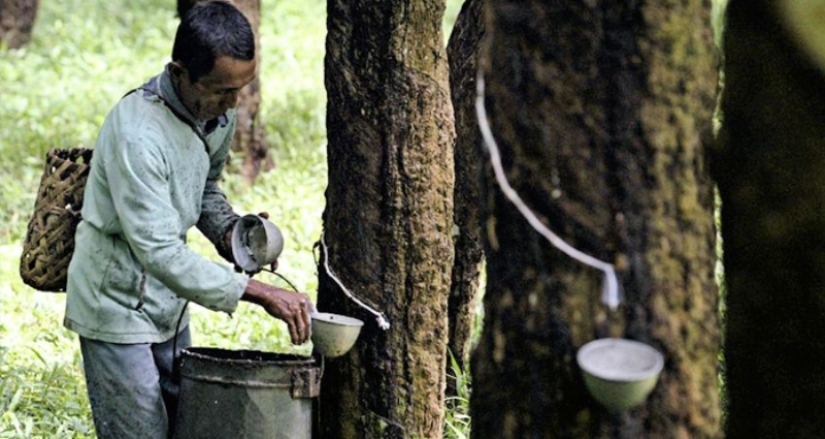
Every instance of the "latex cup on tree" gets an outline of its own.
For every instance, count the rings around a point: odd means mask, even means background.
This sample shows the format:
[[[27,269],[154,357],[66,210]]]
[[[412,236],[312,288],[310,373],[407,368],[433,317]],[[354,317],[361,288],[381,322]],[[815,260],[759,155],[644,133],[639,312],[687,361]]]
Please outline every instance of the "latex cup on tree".
[[[591,341],[580,348],[576,357],[578,364],[582,371],[585,385],[589,393],[602,405],[612,411],[622,411],[640,404],[646,399],[657,383],[661,371],[664,365],[664,358],[661,353],[649,345],[636,341],[614,338],[605,338]]]
[[[332,358],[341,356],[348,352],[353,346],[359,335],[364,322],[355,318],[337,314],[317,312],[311,315],[311,338],[314,350],[324,356]]]

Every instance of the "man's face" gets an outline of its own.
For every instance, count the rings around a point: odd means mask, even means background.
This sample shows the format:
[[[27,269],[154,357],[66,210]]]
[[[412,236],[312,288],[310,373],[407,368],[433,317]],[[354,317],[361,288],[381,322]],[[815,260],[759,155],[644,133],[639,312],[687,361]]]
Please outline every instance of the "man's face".
[[[197,82],[191,82],[185,67],[173,62],[172,74],[180,99],[193,116],[201,120],[209,120],[219,116],[237,105],[240,89],[255,78],[256,60],[245,61],[233,58],[229,56],[221,56],[216,58],[214,66],[210,73],[199,78]]]

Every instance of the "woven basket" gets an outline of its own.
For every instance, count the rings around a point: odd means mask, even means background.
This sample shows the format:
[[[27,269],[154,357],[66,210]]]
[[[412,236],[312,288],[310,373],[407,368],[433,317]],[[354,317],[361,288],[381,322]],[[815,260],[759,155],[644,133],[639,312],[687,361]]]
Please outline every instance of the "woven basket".
[[[66,288],[67,269],[74,250],[74,233],[79,222],[86,180],[90,169],[92,150],[81,148],[53,149],[47,153],[45,170],[41,179],[32,217],[29,223],[20,263],[20,275],[26,284],[40,291],[55,292],[63,292]]]

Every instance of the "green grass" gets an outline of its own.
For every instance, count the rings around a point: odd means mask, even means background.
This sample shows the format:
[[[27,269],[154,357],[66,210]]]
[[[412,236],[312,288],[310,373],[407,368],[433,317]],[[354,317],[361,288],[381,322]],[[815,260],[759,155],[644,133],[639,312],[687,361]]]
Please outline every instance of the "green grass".
[[[462,370],[459,365],[454,356],[450,353],[449,376],[449,380],[455,380],[457,392],[455,396],[448,397],[446,401],[447,411],[445,421],[444,439],[468,439],[470,436],[471,425],[470,412],[470,395],[471,391],[469,370]]]
[[[4,159],[0,163],[0,309],[0,438],[94,438],[76,336],[61,326],[65,296],[37,292],[25,286],[19,278],[17,266],[26,225],[38,186],[45,151],[53,147],[92,146],[98,129],[109,109],[123,94],[161,70],[168,59],[177,19],[174,14],[174,2],[155,0],[42,1],[33,42],[22,50],[0,53],[0,152]],[[223,185],[238,212],[268,211],[284,232],[287,243],[278,269],[300,289],[314,295],[318,283],[311,248],[320,233],[326,181],[323,72],[322,67],[325,32],[325,0],[263,0],[262,36],[262,119],[278,168],[261,176],[255,187],[247,187],[238,176],[229,176]],[[268,318],[261,309],[243,303],[233,318],[193,306],[193,331],[196,345],[306,353],[309,347],[292,348],[281,322]],[[215,252],[195,230],[190,237],[194,248],[217,260]],[[283,286],[280,280],[271,275],[263,279]]]
[[[82,374],[76,336],[61,326],[65,296],[35,292],[23,284],[16,270],[22,241],[42,169],[43,156],[50,147],[92,146],[98,129],[109,109],[123,94],[159,71],[168,60],[177,19],[172,0],[43,0],[33,41],[21,51],[0,51],[0,209],[0,438],[94,438]],[[320,233],[326,183],[325,96],[322,70],[325,33],[325,0],[264,0],[261,33],[262,119],[278,168],[262,176],[254,187],[247,187],[238,176],[229,175],[223,185],[238,212],[267,210],[284,231],[287,243],[278,269],[302,290],[314,295],[318,282],[311,247]],[[258,309],[243,303],[233,319],[192,306],[195,345],[305,353],[307,349],[291,347],[280,323],[269,318]],[[470,373],[452,366],[459,383],[459,395],[447,401],[449,409],[445,421],[445,439],[469,438]],[[445,40],[463,1],[449,0],[444,24]],[[196,231],[190,235],[192,245],[209,257],[218,258]],[[721,28],[723,0],[714,0],[713,25]],[[261,278],[282,285],[276,277],[266,275]]]
[[[168,60],[177,20],[171,0],[42,0],[33,41],[20,51],[0,51],[0,216],[0,438],[93,438],[94,434],[81,370],[77,336],[61,327],[65,295],[36,292],[23,284],[18,275],[18,258],[39,181],[45,152],[52,147],[93,146],[97,131],[110,107],[125,93],[160,71]],[[314,296],[318,281],[311,248],[320,235],[326,177],[325,92],[323,82],[326,6],[325,0],[263,0],[261,35],[262,121],[278,167],[262,176],[253,188],[245,185],[239,176],[229,175],[223,186],[237,211],[242,213],[266,210],[285,233],[286,245],[278,269],[300,289]],[[291,347],[282,323],[269,318],[258,308],[243,303],[233,318],[192,306],[194,342],[199,346],[307,353],[308,347]],[[196,249],[211,258],[218,259],[214,251],[195,230],[189,240]],[[444,27],[448,30],[460,8],[461,0],[450,0]],[[468,430],[461,411],[454,410],[447,422],[462,429],[465,438]],[[277,277],[264,274],[261,279],[285,286]]]

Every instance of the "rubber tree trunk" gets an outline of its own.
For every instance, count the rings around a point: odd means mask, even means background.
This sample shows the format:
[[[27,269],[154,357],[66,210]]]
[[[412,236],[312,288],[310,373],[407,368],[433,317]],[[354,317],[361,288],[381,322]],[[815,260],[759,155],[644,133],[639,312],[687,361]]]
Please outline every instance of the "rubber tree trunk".
[[[325,78],[327,92],[328,184],[323,222],[329,267],[352,293],[383,312],[392,326],[387,332],[379,328],[373,315],[354,305],[328,275],[324,257],[320,258],[319,310],[356,316],[366,321],[359,339],[348,355],[327,361],[320,403],[320,426],[315,437],[327,439],[442,438],[447,336],[447,305],[453,261],[453,112],[449,92],[447,63],[441,27],[445,4],[443,0],[328,0]]]
[[[713,162],[722,202],[722,229],[727,290],[726,389],[729,397],[726,437],[755,439],[782,437],[803,439],[823,437],[825,422],[820,410],[825,404],[825,368],[823,311],[825,307],[823,257],[825,253],[825,156],[822,151],[825,128],[819,118],[825,111],[825,77],[810,59],[800,46],[794,35],[804,36],[805,18],[820,19],[817,10],[793,18],[784,25],[777,6],[802,6],[807,3],[732,0],[729,4],[725,38],[725,86],[722,109],[724,121],[718,150]],[[821,25],[807,36],[821,42]]]
[[[4,43],[9,49],[17,49],[27,44],[31,39],[36,17],[38,6],[38,0],[0,0],[0,42]]]
[[[712,39],[709,0],[687,0],[651,2],[600,0],[586,2],[487,0],[487,37],[481,60],[486,81],[486,104],[492,131],[500,147],[507,178],[528,207],[552,230],[578,249],[616,266],[625,302],[613,313],[600,302],[602,273],[568,258],[539,235],[503,195],[495,181],[487,182],[485,234],[488,273],[482,339],[473,356],[472,437],[504,439],[597,438],[721,438],[720,404],[717,375],[720,332],[717,309],[718,293],[714,278],[715,254],[714,200],[705,147],[712,141],[711,121],[717,78],[717,59]],[[663,353],[666,364],[656,388],[644,404],[620,413],[609,413],[587,394],[575,357],[578,348],[591,340],[607,336],[628,338],[648,343]]]
[[[260,75],[257,75],[253,81],[241,90],[237,110],[237,124],[232,146],[232,150],[243,158],[240,172],[246,182],[252,184],[261,172],[268,171],[275,167],[275,162],[269,150],[265,137],[263,126],[258,116],[261,102],[260,87]],[[232,3],[242,11],[249,21],[255,34],[256,54],[258,61],[258,70],[260,70],[260,34],[261,0],[233,0]],[[182,17],[189,9],[201,0],[177,0],[178,15]]]
[[[474,106],[478,50],[483,33],[482,0],[467,0],[458,16],[447,47],[450,70],[450,82],[452,101],[455,113],[456,138],[454,155],[455,165],[455,261],[451,275],[452,281],[449,302],[449,314],[450,332],[448,347],[462,371],[466,371],[471,347],[471,337],[475,323],[477,304],[480,294],[479,287],[481,266],[483,259],[480,222],[480,189],[483,166],[480,138]],[[453,372],[448,365],[448,394],[455,395],[455,380],[451,378]]]

